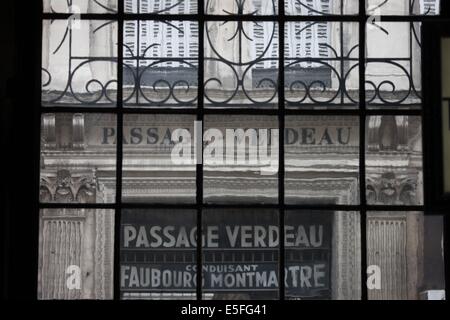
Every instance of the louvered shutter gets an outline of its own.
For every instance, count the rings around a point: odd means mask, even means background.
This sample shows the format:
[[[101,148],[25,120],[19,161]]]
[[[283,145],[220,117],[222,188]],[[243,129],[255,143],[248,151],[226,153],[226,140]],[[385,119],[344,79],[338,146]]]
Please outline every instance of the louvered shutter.
[[[286,32],[285,51],[288,57],[295,58],[325,58],[329,56],[329,48],[323,44],[330,45],[330,35],[329,24],[326,22],[310,23],[312,22],[295,22],[287,24]],[[330,12],[330,0],[305,0],[304,4],[316,11],[322,12],[326,14]],[[291,8],[289,9],[293,11],[295,6],[296,11],[303,15],[312,15],[311,11],[295,2],[289,1],[287,5]],[[318,67],[322,65],[317,63],[305,62],[300,64],[303,67]]]

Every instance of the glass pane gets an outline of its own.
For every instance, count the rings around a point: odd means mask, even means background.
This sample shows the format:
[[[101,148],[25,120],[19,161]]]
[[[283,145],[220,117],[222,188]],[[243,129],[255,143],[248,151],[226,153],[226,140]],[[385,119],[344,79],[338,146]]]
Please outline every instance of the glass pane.
[[[145,115],[129,114],[124,116],[123,165],[123,179],[122,186],[123,190],[122,201],[128,202],[175,203],[195,203],[196,189],[196,169],[193,152],[195,116],[181,115],[174,116],[170,115]],[[180,135],[187,140],[185,145],[178,139],[177,130],[181,130],[186,136]],[[177,147],[181,147],[181,152],[176,152]],[[182,161],[186,159],[191,161]]]
[[[377,22],[376,20],[375,24],[367,24],[367,38],[366,47],[367,51],[366,68],[365,74],[366,78],[366,99],[369,108],[383,107],[383,106],[403,108],[420,108],[422,100],[421,75],[421,64],[420,23],[400,22]]]
[[[367,218],[367,231],[368,287],[368,298],[374,300],[445,300],[445,275],[443,237],[443,216],[426,216],[421,212],[370,212]]]
[[[366,192],[368,204],[393,205],[423,205],[423,179],[422,156],[422,135],[421,118],[416,116],[369,116],[366,123]]]
[[[278,10],[278,0],[203,0],[205,7],[205,13],[215,15],[273,15],[277,14]]]
[[[266,108],[277,108],[278,50],[278,28],[275,22],[267,22],[210,21],[205,23],[205,60],[204,65],[205,107],[232,107],[255,106]]]
[[[42,51],[42,89],[41,98],[43,106],[115,106],[117,97],[117,23],[113,21],[68,19],[70,20],[43,20]]]
[[[123,0],[125,13],[137,13],[168,14],[193,14],[197,13],[198,7],[197,0]]]
[[[149,210],[137,209],[135,210],[123,210],[121,222],[120,251],[120,275],[121,299],[172,300],[196,300],[196,265],[197,261],[196,248],[196,210]]]
[[[286,14],[291,15],[342,15],[346,14],[349,15],[353,15],[358,14],[359,10],[359,0],[285,0],[285,10]]]
[[[278,212],[274,210],[258,209],[243,210],[239,209],[229,209],[225,210],[209,210],[203,213],[203,232],[205,244],[203,251],[203,267],[204,291],[207,299],[222,300],[265,300],[278,298],[278,262],[279,235],[278,228]]]
[[[239,116],[229,115],[225,117],[212,115],[207,115],[205,119],[204,128],[204,149],[203,153],[204,163],[204,201],[208,203],[276,203],[278,198],[278,125],[277,118],[270,116]]]
[[[114,211],[103,209],[42,209],[40,213],[39,236],[38,295],[38,299],[96,299],[113,299],[114,224]]]
[[[123,93],[124,105],[131,107],[137,106],[156,107],[195,107],[197,103],[198,81],[198,22],[186,21],[126,21],[124,28],[124,54],[123,77]]]
[[[115,201],[116,179],[116,153],[115,140],[116,116],[111,114],[78,114],[58,113],[56,114],[44,114],[41,119],[41,150],[40,173],[40,201],[55,203],[111,203]]]
[[[440,14],[440,4],[442,0],[374,0],[366,0],[366,10],[367,14],[376,16],[383,15],[436,15]]]
[[[285,201],[289,204],[359,204],[359,117],[343,116],[287,116],[285,123],[286,128],[285,135]]]
[[[69,1],[65,0],[43,0],[43,11],[46,13],[71,13],[75,14],[86,13],[106,13],[110,14],[113,13],[117,13],[117,0],[73,0]]]
[[[287,107],[300,107],[329,108],[338,107],[357,108],[359,91],[358,42],[358,23],[328,22],[287,22],[285,30],[285,45],[284,49],[285,59],[285,96]]]
[[[291,211],[287,211],[285,219],[285,263],[286,285],[285,289],[286,299],[299,300],[307,299],[322,300],[357,300],[361,298],[361,270],[360,217],[358,212]]]

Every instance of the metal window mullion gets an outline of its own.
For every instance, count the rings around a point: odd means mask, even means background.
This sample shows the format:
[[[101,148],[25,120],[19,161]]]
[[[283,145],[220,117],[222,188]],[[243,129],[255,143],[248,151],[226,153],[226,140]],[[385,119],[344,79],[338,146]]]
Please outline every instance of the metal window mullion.
[[[285,300],[285,244],[284,240],[285,228],[285,192],[284,183],[285,169],[284,144],[285,122],[285,99],[284,88],[285,72],[284,67],[285,25],[285,15],[284,0],[278,0],[278,8],[279,12],[278,19],[278,49],[279,55],[278,59],[279,63],[278,70],[278,128],[279,132],[278,173],[278,200],[279,208],[278,212],[279,216],[279,265],[279,300]]]
[[[417,206],[401,205],[367,205],[363,207],[359,205],[321,204],[283,204],[285,210],[342,211],[360,211],[365,208],[368,211],[391,211],[395,212],[406,211],[423,211],[427,210],[425,206],[421,205]],[[196,203],[190,204],[153,203],[149,202],[144,203],[136,202],[122,202],[121,209],[139,209],[143,208],[160,209],[195,209],[199,207]],[[116,209],[116,203],[39,203],[39,209],[57,209],[63,207],[73,209]],[[205,203],[201,205],[202,209],[254,209],[258,208],[277,209],[281,206],[278,204],[254,204],[250,203],[246,204],[210,203]],[[445,208],[433,207],[434,208],[428,213],[432,215],[446,210]]]
[[[201,143],[199,146],[196,136],[194,143],[197,144],[195,149],[196,153],[194,157],[196,160],[196,193],[197,215],[197,263],[197,272],[196,276],[197,280],[196,295],[197,300],[202,300],[202,281],[203,277],[202,270],[202,230],[203,196],[203,136],[204,114],[204,88],[203,84],[204,78],[204,31],[205,25],[204,0],[199,0],[198,3],[198,51],[198,82],[197,86],[198,90],[197,99],[197,119],[201,124],[202,129],[201,133]]]
[[[367,236],[366,238],[367,230],[366,220],[367,216],[366,189],[365,144],[366,103],[365,84],[366,32],[366,21],[367,19],[365,6],[366,6],[365,0],[359,0],[359,109],[360,113],[359,120],[359,124],[360,128],[359,133],[360,137],[359,142],[359,165],[360,195],[360,204],[361,208],[359,213],[360,217],[360,240],[361,248],[360,252],[361,256],[361,300],[367,300],[367,289],[366,285],[367,279]]]
[[[279,112],[278,109],[261,109],[250,107],[243,107],[243,108],[222,109],[217,108],[203,109],[203,115],[255,115],[255,113],[262,115],[277,116]],[[117,107],[75,107],[53,106],[51,107],[42,107],[42,113],[68,113],[101,114],[116,113]],[[198,110],[193,108],[168,108],[170,107],[158,108],[126,107],[124,109],[126,114],[166,114],[177,115],[181,114],[194,115],[198,115]],[[330,115],[359,116],[361,111],[357,109],[327,109],[329,110],[301,108],[303,109],[284,109],[285,115]],[[422,116],[422,109],[414,109],[385,108],[381,109],[369,109],[365,111],[366,116],[375,115],[389,115],[398,116],[402,115],[417,116]]]
[[[169,20],[182,21],[198,21],[201,14],[204,20],[213,21],[271,21],[275,22],[279,20],[278,15],[251,15],[247,14],[241,15],[215,15],[199,13],[199,14],[166,14],[144,13],[127,13],[122,15],[122,20],[144,20],[165,21]],[[360,22],[360,16],[348,14],[342,15],[332,14],[324,15],[283,15],[283,21],[321,21],[325,22],[340,21],[347,21]],[[442,21],[442,16],[438,15],[381,15],[381,20],[389,22],[403,21],[426,22],[438,22]],[[116,20],[117,14],[113,13],[81,13],[77,18],[84,20]],[[70,13],[43,13],[41,18],[52,20],[68,20],[73,14]]]
[[[124,1],[119,1],[118,6],[118,12],[117,21],[118,25],[117,62],[117,101],[116,118],[117,124],[116,133],[116,186],[115,218],[114,249],[114,293],[113,291],[114,300],[120,300],[120,234],[121,226],[122,204],[122,173],[123,151],[123,87],[123,45],[124,37],[123,33],[124,21]]]

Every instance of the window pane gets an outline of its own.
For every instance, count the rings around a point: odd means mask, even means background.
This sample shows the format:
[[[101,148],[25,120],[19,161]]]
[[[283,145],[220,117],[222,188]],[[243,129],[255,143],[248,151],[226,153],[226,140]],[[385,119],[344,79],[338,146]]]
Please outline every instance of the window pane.
[[[450,38],[441,38],[441,54],[442,76],[442,112],[441,110],[442,118],[442,144],[443,156],[442,160],[443,166],[443,192],[450,194]]]
[[[413,116],[371,116],[367,118],[366,127],[366,192],[368,204],[393,205],[423,205],[423,179],[422,156],[422,135],[421,118]]]
[[[278,13],[278,0],[211,0],[203,0],[205,7],[205,13],[215,15],[274,15]]]
[[[196,210],[147,210],[137,209],[135,210],[123,210],[121,224],[120,249],[120,273],[121,299],[191,300],[196,298],[196,214]]]
[[[266,108],[277,108],[278,50],[278,28],[275,22],[264,22],[210,21],[205,23],[205,53],[204,69],[205,107],[232,107],[255,106]]]
[[[139,13],[143,14],[147,13],[158,14],[193,14],[197,13],[197,0],[124,0],[124,5],[125,13]]]
[[[203,264],[204,291],[207,299],[224,300],[261,300],[278,298],[278,252],[279,244],[278,221],[278,214],[276,210],[257,209],[251,210],[230,209],[226,210],[209,210],[203,213],[203,232],[206,244],[203,250]]]
[[[287,116],[285,124],[286,128],[285,135],[285,201],[289,204],[359,204],[359,117],[339,116]]]
[[[43,106],[115,106],[117,97],[117,23],[113,21],[68,19],[69,20],[43,20],[42,45],[42,91],[41,98]]]
[[[42,209],[40,213],[39,240],[38,294],[38,299],[113,299],[114,224],[114,211],[103,209]]]
[[[346,14],[351,15],[358,14],[359,10],[359,0],[285,0],[285,10],[286,14],[291,15],[341,15]]]
[[[127,202],[176,203],[195,203],[196,187],[196,169],[193,152],[195,116],[181,115],[174,116],[170,115],[142,115],[130,114],[124,116],[123,165],[123,196],[122,201]],[[183,152],[172,155],[176,145],[180,146],[179,140],[172,140],[178,130],[183,130],[187,135],[186,148],[182,148]],[[191,161],[185,162],[184,158]]]
[[[356,212],[293,211],[287,211],[285,219],[285,264],[286,284],[285,293],[287,299],[300,300],[306,299],[337,300],[356,300],[361,298],[360,215]]]
[[[278,123],[276,117],[266,116],[219,116],[207,115],[205,119],[204,127],[205,131],[204,136],[204,201],[208,203],[276,203],[278,198]]]
[[[393,0],[389,1],[381,0],[366,0],[366,10],[367,14],[372,15],[436,15],[440,14],[440,4],[442,0]]]
[[[117,0],[73,0],[69,1],[65,0],[43,0],[43,11],[46,13],[71,13],[75,14],[86,13],[107,13],[109,14],[117,12]]]
[[[339,107],[356,108],[359,100],[358,33],[358,23],[326,22],[288,22],[285,27],[285,45],[284,49],[285,59],[285,96],[287,107],[296,108],[300,107],[327,108]]]
[[[426,216],[421,212],[370,212],[367,218],[367,256],[369,269],[368,274],[368,283],[369,287],[368,294],[369,299],[378,300],[445,300],[445,284],[443,236],[443,216]]]
[[[123,100],[125,106],[166,107],[195,107],[197,103],[198,63],[198,22],[186,21],[146,21],[126,21],[124,28]]]
[[[116,151],[115,142],[116,116],[111,114],[78,114],[58,113],[56,114],[43,114],[41,121],[41,152],[40,175],[40,201],[58,203],[110,203],[115,201],[116,179]]]
[[[421,73],[420,23],[398,22],[386,22],[382,21],[367,25],[367,40],[366,45],[367,51],[366,68],[365,72],[366,80],[366,98],[369,108],[383,107],[384,106],[402,108],[420,108],[422,100]]]

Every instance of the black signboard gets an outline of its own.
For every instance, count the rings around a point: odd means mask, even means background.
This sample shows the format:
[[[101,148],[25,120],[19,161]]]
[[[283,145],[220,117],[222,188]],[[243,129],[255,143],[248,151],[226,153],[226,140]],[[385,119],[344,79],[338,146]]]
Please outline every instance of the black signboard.
[[[278,271],[279,267],[278,255],[279,241],[278,215],[276,211],[266,210],[251,211],[245,210],[206,211],[202,230],[202,244],[203,248],[202,287],[205,292],[242,292],[277,291],[279,287]],[[121,292],[196,292],[196,211],[133,210],[124,212],[121,227]],[[285,266],[285,284],[287,296],[298,297],[323,297],[329,294],[330,280],[331,213],[288,213],[286,220],[285,233],[286,261]]]

